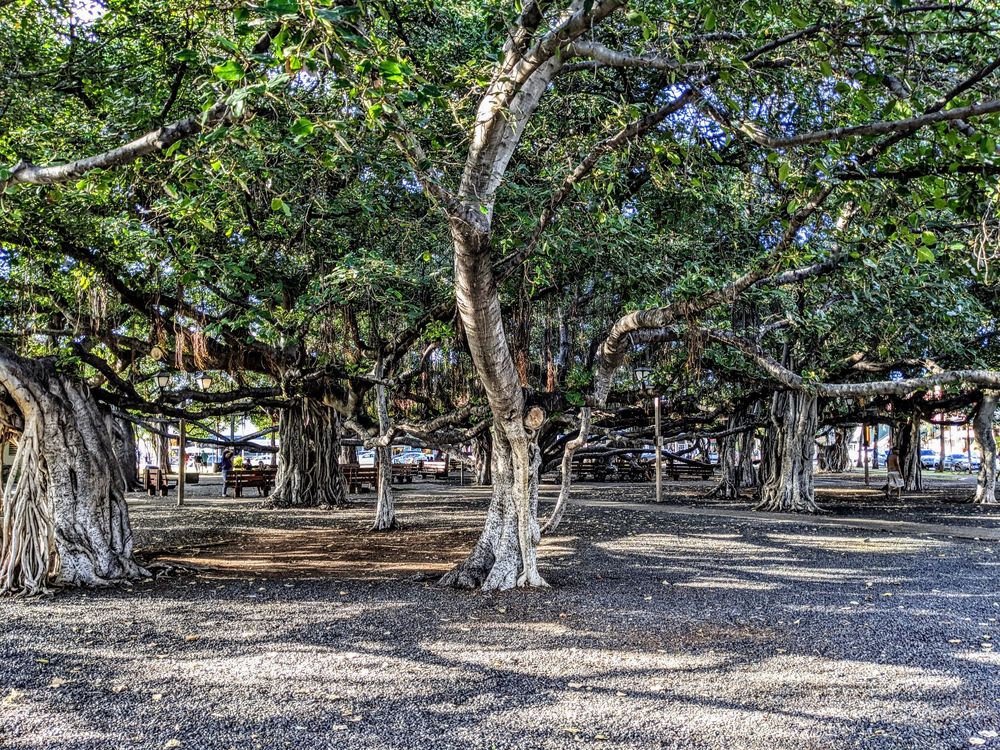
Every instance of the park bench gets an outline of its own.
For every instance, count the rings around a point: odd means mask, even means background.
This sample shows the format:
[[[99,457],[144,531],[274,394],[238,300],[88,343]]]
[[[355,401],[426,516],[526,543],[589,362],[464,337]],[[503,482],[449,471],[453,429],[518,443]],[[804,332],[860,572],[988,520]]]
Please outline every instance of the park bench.
[[[444,479],[448,478],[451,466],[446,456],[444,459],[436,459],[420,461],[417,465],[417,473],[423,478],[433,478]]]
[[[176,480],[169,480],[166,473],[157,467],[146,467],[143,473],[143,485],[149,496],[159,495],[165,497],[169,489],[176,486]]]
[[[362,467],[357,464],[341,464],[341,468],[350,493],[355,494],[376,488],[378,480],[377,466]],[[394,464],[392,468],[392,481],[398,484],[412,483],[416,472],[412,465]]]
[[[615,468],[614,476],[620,481],[637,482],[652,482],[655,477],[655,462],[633,457],[633,455],[620,455],[615,457],[613,464]]]
[[[412,483],[415,475],[415,467],[411,464],[392,464],[392,477],[393,481],[399,484],[406,483]]]
[[[616,478],[617,470],[613,463],[609,461],[608,456],[576,456],[573,461],[573,470],[577,480],[584,481],[589,478],[599,482],[605,482]]]
[[[276,468],[262,468],[260,469],[235,469],[228,473],[225,482],[225,489],[233,488],[235,497],[242,497],[243,490],[247,488],[256,488],[259,496],[269,495],[274,486],[276,478]]]
[[[697,478],[708,480],[712,478],[715,470],[715,465],[698,461],[680,459],[667,455],[663,461],[663,474],[674,481],[679,481],[682,477]]]
[[[342,464],[341,468],[350,493],[356,494],[369,489],[374,490],[377,483],[377,474],[375,466],[367,467],[362,467],[357,464]]]

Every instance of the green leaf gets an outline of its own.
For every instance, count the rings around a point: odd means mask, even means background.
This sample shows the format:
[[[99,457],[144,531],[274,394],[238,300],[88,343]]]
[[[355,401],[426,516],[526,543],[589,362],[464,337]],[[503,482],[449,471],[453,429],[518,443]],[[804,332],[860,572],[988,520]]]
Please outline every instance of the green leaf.
[[[779,182],[785,182],[788,176],[789,170],[789,166],[787,162],[783,162],[779,167],[778,172],[778,178]]]
[[[935,233],[930,231],[923,231],[921,237],[922,241],[925,246],[930,246],[935,244],[937,240]]]
[[[213,67],[213,74],[220,79],[226,81],[236,81],[241,79],[244,74],[243,68],[232,59],[223,64]]]
[[[291,124],[291,132],[296,136],[302,137],[310,135],[314,130],[314,124],[308,118],[300,117]]]
[[[707,31],[712,31],[716,28],[717,24],[717,19],[715,14],[713,10],[709,9],[708,13],[706,15],[704,23],[704,29]]]
[[[919,247],[916,253],[917,262],[931,263],[935,261],[935,255],[933,251],[926,247]]]
[[[271,202],[271,209],[274,211],[280,211],[287,217],[291,217],[291,208],[279,197],[274,197]]]

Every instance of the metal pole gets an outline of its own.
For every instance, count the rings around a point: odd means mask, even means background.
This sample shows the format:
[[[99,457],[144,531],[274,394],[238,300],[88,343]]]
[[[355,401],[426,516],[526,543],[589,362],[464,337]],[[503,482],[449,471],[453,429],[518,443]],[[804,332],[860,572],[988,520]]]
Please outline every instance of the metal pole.
[[[945,450],[945,427],[944,422],[945,418],[945,414],[942,412],[939,417],[941,423],[939,426],[939,437],[940,451],[938,471],[943,472],[944,470]]]
[[[656,484],[656,503],[662,502],[662,447],[661,424],[661,411],[660,398],[658,395],[654,400],[655,428],[655,462]]]
[[[864,459],[864,475],[865,487],[870,486],[869,467],[870,464],[869,457],[870,429],[868,425],[863,425]]]
[[[185,502],[186,457],[186,421],[180,418],[179,423],[179,465],[177,491],[177,503],[178,507],[183,506]]]
[[[970,425],[967,421],[966,426],[967,459],[968,467],[967,469],[968,473],[972,473],[972,441],[970,431]]]

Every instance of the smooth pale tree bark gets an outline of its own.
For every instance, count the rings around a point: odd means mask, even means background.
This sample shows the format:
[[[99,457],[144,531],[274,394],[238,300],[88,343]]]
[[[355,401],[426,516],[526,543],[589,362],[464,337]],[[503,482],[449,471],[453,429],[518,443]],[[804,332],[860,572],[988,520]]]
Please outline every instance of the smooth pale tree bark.
[[[472,452],[474,465],[475,483],[479,486],[488,486],[492,484],[492,437],[491,433],[487,431],[479,435],[473,440],[472,447]]]
[[[851,428],[845,427],[838,427],[833,432],[834,439],[832,443],[820,444],[818,452],[818,467],[819,471],[838,473],[851,471],[852,464],[849,447]]]
[[[816,504],[813,477],[813,462],[817,424],[817,396],[809,391],[778,391],[773,395],[770,413],[770,425],[766,432],[761,467],[760,501],[755,509],[770,512],[818,512],[821,508]]]
[[[387,441],[380,441],[376,449],[377,459],[377,499],[375,515],[372,531],[385,531],[398,528],[395,512],[395,506],[392,482],[392,460],[391,447]],[[380,436],[387,436],[392,428],[389,418],[388,407],[388,398],[385,385],[380,383],[376,387],[376,404],[379,422]]]
[[[997,502],[997,443],[994,431],[993,419],[997,410],[999,391],[986,391],[977,409],[973,422],[973,428],[982,461],[977,480],[977,486],[973,501],[978,504],[992,504]]]
[[[483,532],[469,557],[441,579],[442,584],[461,588],[504,589],[527,585],[538,586],[546,585],[537,571],[536,550],[540,534],[536,520],[532,529],[531,520],[537,518],[537,489],[541,455],[537,445],[537,431],[543,419],[532,410],[526,418],[524,428],[526,445],[527,463],[523,468],[526,475],[523,493],[517,485],[522,478],[518,475],[522,470],[513,454],[517,450],[508,436],[507,425],[493,425],[493,493]],[[519,504],[523,498],[529,505],[525,509]],[[525,533],[533,535],[525,540]]]
[[[125,484],[104,414],[86,387],[59,374],[51,360],[28,360],[0,347],[0,383],[22,415],[23,427],[13,469],[3,492],[2,544],[0,548],[0,592],[36,595],[63,585],[98,585],[150,575],[134,560],[132,536],[125,499]]]
[[[586,444],[591,420],[591,412],[589,407],[583,407],[580,413],[580,426],[578,435],[565,444],[561,466],[561,483],[560,492],[550,517],[542,529],[542,533],[546,534],[554,532],[560,524],[571,495],[572,481],[572,463],[575,452]]]
[[[269,503],[277,507],[327,507],[343,505],[347,499],[346,483],[339,462],[341,429],[341,420],[337,411],[317,400],[303,397],[294,404],[282,410],[279,417],[279,431],[278,476]]]
[[[897,453],[901,473],[904,483],[904,491],[922,491],[922,466],[920,460],[920,420],[919,415],[913,414],[894,426],[896,432],[893,450]]]

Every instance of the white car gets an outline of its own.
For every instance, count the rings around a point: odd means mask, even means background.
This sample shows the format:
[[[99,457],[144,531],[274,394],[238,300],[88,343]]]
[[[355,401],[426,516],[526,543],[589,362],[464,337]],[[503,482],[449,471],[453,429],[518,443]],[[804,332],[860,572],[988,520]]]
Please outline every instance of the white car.
[[[416,464],[421,461],[428,460],[430,457],[422,451],[414,449],[409,449],[393,455],[392,460],[392,464]]]
[[[371,467],[375,466],[376,460],[376,450],[365,450],[357,452],[358,464],[362,467]]]

